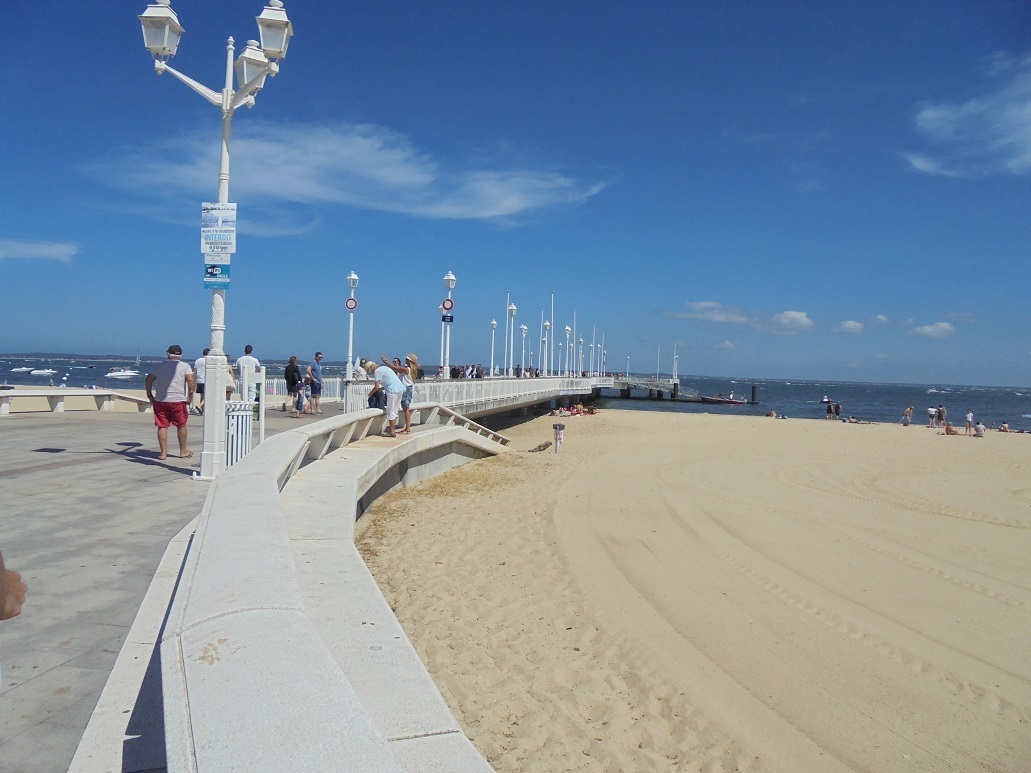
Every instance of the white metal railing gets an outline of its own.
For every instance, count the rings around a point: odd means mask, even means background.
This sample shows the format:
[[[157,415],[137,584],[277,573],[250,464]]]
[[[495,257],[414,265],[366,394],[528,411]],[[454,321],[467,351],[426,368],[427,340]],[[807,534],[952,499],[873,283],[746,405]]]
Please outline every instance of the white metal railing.
[[[589,394],[594,388],[613,387],[613,379],[609,377],[579,378],[542,377],[538,378],[501,378],[441,380],[429,379],[416,382],[414,392],[416,401],[439,403],[461,413],[473,415],[482,414],[499,407],[516,407],[530,405],[559,397]],[[347,413],[368,409],[367,398],[374,385],[373,380],[353,381],[348,386],[343,378],[325,378],[322,399],[329,402],[343,401]],[[266,395],[284,398],[287,394],[285,378],[266,378],[265,383]]]

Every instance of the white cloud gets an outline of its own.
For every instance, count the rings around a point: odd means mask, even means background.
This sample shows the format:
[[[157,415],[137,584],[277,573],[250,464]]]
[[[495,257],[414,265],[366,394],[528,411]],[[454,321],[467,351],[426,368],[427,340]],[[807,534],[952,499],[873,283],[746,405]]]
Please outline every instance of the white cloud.
[[[863,332],[864,326],[862,322],[851,320],[845,320],[840,323],[836,330],[836,332],[855,334],[859,334]]]
[[[773,316],[774,332],[793,334],[812,329],[816,324],[808,317],[806,312],[796,311],[785,311]]]
[[[603,182],[586,183],[551,170],[516,167],[503,163],[447,166],[414,146],[408,136],[371,124],[275,124],[255,121],[241,123],[232,140],[231,200],[240,201],[252,196],[252,206],[271,202],[354,207],[438,219],[507,219],[546,208],[581,205],[606,187]],[[82,166],[85,172],[143,197],[156,190],[186,192],[200,199],[211,195],[218,167],[217,145],[212,144],[209,130],[167,138],[140,147],[123,149],[117,155]]]
[[[72,243],[49,242],[9,239],[0,239],[0,260],[9,259],[35,259],[56,260],[70,266],[73,257],[79,252],[79,245]]]
[[[715,348],[726,350],[732,350],[736,349],[735,344],[729,340],[725,340],[715,345]]]
[[[950,323],[942,321],[927,325],[919,326],[913,329],[912,333],[933,338],[941,338],[946,337],[954,333],[954,328]]]
[[[666,316],[679,319],[699,319],[714,322],[737,324],[746,324],[752,321],[751,316],[743,310],[733,307],[725,306],[719,303],[710,301],[690,302],[685,304],[687,310],[667,312]]]
[[[909,152],[902,154],[913,169],[924,173],[948,176],[981,176],[995,174],[1023,175],[1031,172],[1031,55],[1020,59],[999,55],[988,72],[996,81],[983,94],[961,103],[928,104],[919,109],[915,118],[915,129],[937,149],[937,153]]]
[[[878,314],[870,321],[874,324],[884,325],[889,324],[889,319],[886,315]]]

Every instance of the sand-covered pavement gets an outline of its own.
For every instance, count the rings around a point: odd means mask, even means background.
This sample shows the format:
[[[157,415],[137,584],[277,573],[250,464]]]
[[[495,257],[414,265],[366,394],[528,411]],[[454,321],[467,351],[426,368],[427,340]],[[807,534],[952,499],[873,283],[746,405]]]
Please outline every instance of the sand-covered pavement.
[[[1028,770],[1031,750],[1031,436],[993,432],[984,439],[944,436],[929,428],[612,410],[592,417],[542,418],[506,429],[514,452],[467,465],[420,486],[384,497],[369,513],[360,547],[390,602],[469,736],[498,770],[766,770],[795,771]],[[562,451],[527,452],[552,436],[556,420],[568,426]]]

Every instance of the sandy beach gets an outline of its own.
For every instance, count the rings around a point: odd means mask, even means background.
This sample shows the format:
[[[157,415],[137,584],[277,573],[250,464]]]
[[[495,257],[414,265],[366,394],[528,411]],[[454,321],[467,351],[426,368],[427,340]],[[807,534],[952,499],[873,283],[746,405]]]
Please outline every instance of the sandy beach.
[[[415,488],[383,497],[362,520],[359,548],[469,737],[499,771],[549,770],[758,770],[797,771],[1028,770],[1031,757],[1031,485],[1028,473],[1031,436],[993,432],[984,439],[945,436],[925,427],[614,411],[591,417],[541,418],[507,428],[513,452],[467,465]],[[567,424],[560,453],[528,451],[551,438],[555,421]]]

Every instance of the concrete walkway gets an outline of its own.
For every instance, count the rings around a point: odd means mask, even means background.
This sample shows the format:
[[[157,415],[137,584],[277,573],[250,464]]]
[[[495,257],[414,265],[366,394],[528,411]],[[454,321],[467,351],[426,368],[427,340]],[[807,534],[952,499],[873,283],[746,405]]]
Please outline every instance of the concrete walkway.
[[[21,572],[30,590],[21,616],[0,624],[0,771],[6,773],[66,771],[79,741],[169,540],[199,514],[209,485],[192,480],[201,444],[201,418],[191,417],[189,447],[195,451],[194,459],[158,461],[157,442],[151,414],[88,411],[56,414],[13,413],[4,418],[0,431],[0,545],[8,567]],[[294,419],[277,412],[268,413],[267,435],[325,417],[315,416]],[[327,416],[340,405],[327,404]],[[178,451],[173,433],[170,453]]]

